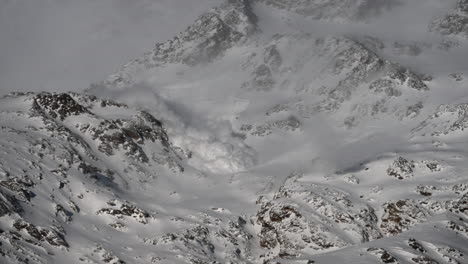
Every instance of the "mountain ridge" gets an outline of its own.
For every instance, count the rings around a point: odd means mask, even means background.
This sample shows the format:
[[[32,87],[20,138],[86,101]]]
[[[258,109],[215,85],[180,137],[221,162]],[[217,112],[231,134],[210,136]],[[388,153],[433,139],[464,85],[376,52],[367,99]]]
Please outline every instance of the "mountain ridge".
[[[417,44],[418,53],[399,42],[353,34],[327,34],[296,32],[268,35],[261,25],[261,15],[279,6],[291,14],[304,4],[323,4],[323,16],[312,15],[305,19],[365,24],[365,19],[378,19],[373,9],[364,17],[359,9],[370,2],[362,1],[347,12],[339,13],[351,3],[346,1],[331,5],[332,1],[294,2],[291,7],[281,6],[285,1],[228,0],[204,14],[183,32],[123,67],[105,81],[93,85],[83,93],[13,93],[0,98],[0,259],[7,263],[380,263],[465,263],[468,250],[468,193],[466,135],[466,103],[440,103],[437,96],[442,93],[463,94],[466,73],[427,72],[404,64],[405,58],[415,59],[436,52],[449,55],[453,48],[443,50],[435,47],[441,43]],[[465,45],[465,40],[442,33],[440,37]],[[392,11],[383,4],[379,10]]]

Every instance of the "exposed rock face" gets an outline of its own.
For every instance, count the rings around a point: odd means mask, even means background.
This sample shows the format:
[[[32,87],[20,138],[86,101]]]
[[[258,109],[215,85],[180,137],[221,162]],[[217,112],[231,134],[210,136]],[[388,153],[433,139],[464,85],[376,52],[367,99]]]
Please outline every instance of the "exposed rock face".
[[[162,126],[162,123],[150,114],[144,111],[135,111],[134,115],[126,119],[107,119],[100,117],[92,112],[92,108],[114,108],[124,110],[128,110],[128,106],[107,100],[99,100],[92,96],[84,96],[76,94],[49,94],[43,93],[34,97],[34,101],[32,109],[33,114],[40,116],[48,125],[49,131],[60,131],[67,141],[74,140],[84,148],[90,151],[89,147],[97,143],[97,150],[109,156],[114,155],[122,151],[130,158],[138,162],[147,163],[151,160],[164,163],[172,170],[183,171],[183,168],[179,163],[177,156],[171,153],[172,151],[167,134]],[[149,142],[162,145],[164,152],[160,153],[149,153],[145,151],[143,146]],[[70,120],[64,120],[68,117],[81,115],[80,119],[77,123]],[[85,134],[81,138],[76,135]],[[90,137],[93,142],[87,142]],[[89,122],[82,122],[87,119]]]
[[[262,35],[254,8],[264,8],[288,19],[286,10],[296,13],[286,25],[318,19],[341,28],[336,22],[369,21],[374,15],[398,4],[400,0],[309,0],[226,0],[219,6],[203,14],[191,26],[171,40],[157,45],[142,57],[129,63],[106,81],[94,87],[101,95],[128,100],[129,105],[93,96],[73,93],[16,93],[0,98],[0,262],[45,264],[68,258],[85,263],[263,264],[272,263],[466,263],[468,232],[468,193],[466,137],[468,103],[444,105],[412,131],[413,138],[406,140],[406,134],[397,135],[404,144],[389,146],[392,141],[378,142],[383,129],[393,129],[392,124],[404,131],[423,119],[434,99],[429,87],[438,88],[440,75],[421,74],[392,61],[395,57],[418,60],[432,46],[414,41],[391,41],[370,37],[293,33]],[[438,24],[442,34],[463,35],[468,2],[459,0],[456,11]],[[465,83],[463,68],[442,76],[450,85],[459,86]],[[147,99],[133,97],[141,87],[152,93]],[[446,42],[442,46],[448,49],[459,44]],[[394,136],[392,131],[383,131],[384,135]],[[256,148],[261,152],[257,165]]]
[[[37,227],[32,224],[22,221],[16,221],[13,225],[16,230],[20,231],[25,230],[28,235],[39,241],[47,241],[51,245],[60,247],[60,246],[68,248],[69,246],[62,233],[58,231],[58,228],[50,229],[41,227]]]
[[[42,109],[49,115],[53,118],[58,118],[63,121],[67,117],[73,115],[78,115],[86,113],[89,113],[86,108],[76,102],[70,95],[65,93],[59,94],[42,93],[34,97],[35,102],[34,106],[37,110]]]
[[[468,193],[465,193],[461,199],[456,203],[455,207],[459,212],[464,213],[468,215]]]
[[[140,208],[135,207],[137,206],[126,204],[125,203],[121,205],[119,209],[109,208],[105,208],[101,209],[96,213],[99,214],[108,214],[114,216],[118,218],[122,218],[123,216],[127,216],[132,217],[137,221],[143,224],[147,224],[148,222],[148,218],[150,217],[149,213],[148,213]]]
[[[8,214],[21,213],[23,212],[23,209],[17,198],[14,195],[10,195],[1,191],[0,192],[0,217],[1,217]]]
[[[34,186],[34,183],[28,178],[22,179],[14,177],[12,177],[8,179],[3,181],[0,181],[0,186],[5,188],[17,194],[22,200],[26,201],[30,201],[33,196],[34,198],[34,193],[28,190],[29,188]]]
[[[334,46],[342,47],[334,50],[335,54],[332,60],[334,64],[331,68],[326,70],[331,71],[336,74],[343,74],[344,78],[340,80],[336,86],[323,89],[321,92],[329,95],[316,108],[322,111],[333,111],[338,108],[355,94],[360,93],[355,89],[361,86],[367,84],[370,91],[380,95],[378,99],[369,106],[370,110],[362,109],[366,106],[358,105],[356,110],[363,112],[368,111],[370,115],[375,115],[383,112],[387,112],[390,106],[387,106],[387,101],[394,97],[398,97],[402,95],[402,86],[421,91],[429,90],[419,76],[412,72],[388,61],[382,59],[376,54],[359,43],[353,42],[348,39],[335,38],[326,40],[323,44],[323,49],[329,49]],[[399,114],[403,117],[411,116],[413,113],[410,109],[415,106],[408,106],[408,112]]]
[[[415,239],[414,238],[410,238],[408,241],[408,245],[415,250],[416,250],[422,253],[426,253],[427,252],[425,248]]]
[[[259,30],[257,26],[257,18],[251,7],[250,1],[246,0],[228,0],[218,7],[214,8],[200,16],[192,25],[173,39],[163,43],[158,43],[152,51],[147,53],[142,57],[124,66],[124,69],[118,73],[113,75],[106,81],[105,85],[115,87],[127,87],[133,84],[132,75],[143,69],[149,69],[169,64],[179,63],[192,66],[209,62],[217,58],[234,45],[244,42],[251,36]]]
[[[145,112],[139,112],[133,120],[115,120],[100,122],[97,127],[89,127],[86,125],[79,128],[83,132],[89,132],[93,139],[100,141],[98,148],[99,150],[107,155],[113,155],[115,150],[118,149],[123,148],[128,156],[132,157],[139,161],[147,163],[149,158],[142,148],[146,141],[156,142],[157,141],[167,148],[169,147],[168,137],[167,136],[159,121],[149,114]]]
[[[367,251],[376,256],[379,257],[381,262],[384,263],[399,263],[395,257],[388,253],[385,249],[379,248],[369,248]]]
[[[438,137],[456,133],[464,131],[468,126],[468,104],[451,104],[447,105],[443,105],[439,106],[437,112],[428,118],[416,127],[413,131],[413,135],[431,136]]]
[[[415,167],[414,161],[409,161],[406,159],[402,157],[398,157],[393,163],[387,170],[387,174],[401,180],[403,179],[412,177]]]
[[[343,123],[346,127],[351,128],[358,126],[363,118],[376,117],[390,115],[401,120],[416,118],[424,107],[424,95],[429,89],[422,75],[415,73],[409,69],[382,58],[376,52],[352,38],[337,36],[330,36],[323,38],[318,38],[305,34],[296,35],[275,35],[272,40],[265,45],[249,55],[242,65],[243,70],[250,73],[250,80],[243,82],[240,88],[255,92],[264,92],[268,94],[279,94],[283,91],[293,90],[298,97],[282,104],[281,112],[299,116],[305,118],[309,118],[320,113],[335,114],[345,116]],[[293,56],[289,55],[289,50],[296,50]],[[266,116],[272,116],[268,111]],[[394,105],[398,101],[399,105]],[[269,134],[263,132],[259,134]]]
[[[342,125],[350,129],[361,124],[361,119],[389,115],[400,120],[412,119],[418,116],[424,107],[425,93],[429,88],[423,75],[383,58],[363,40],[357,37],[331,36],[318,38],[308,34],[274,35],[269,41],[259,40],[254,33],[259,31],[250,3],[242,1],[229,2],[201,16],[196,23],[174,39],[162,44],[157,44],[157,48],[141,58],[127,64],[104,83],[94,86],[91,90],[117,90],[148,81],[149,75],[151,80],[156,80],[173,67],[182,67],[175,73],[185,82],[185,70],[190,75],[191,71],[184,66],[209,62],[227,52],[243,52],[239,59],[240,67],[233,72],[248,75],[247,79],[242,78],[233,80],[228,84],[234,86],[238,83],[241,97],[260,92],[279,95],[286,91],[296,94],[285,103],[292,115],[309,118],[320,113],[343,115]],[[211,76],[213,80],[220,76]],[[290,54],[291,49],[296,52]],[[261,132],[256,134],[269,134]]]
[[[152,177],[152,169],[156,168],[167,173],[182,173],[183,169],[178,153],[174,150],[161,122],[148,112],[133,110],[125,105],[107,100],[100,100],[93,96],[70,93],[11,94],[0,99],[3,104],[1,134],[2,158],[0,162],[0,245],[5,248],[0,255],[9,259],[11,263],[26,263],[24,259],[30,259],[30,263],[49,263],[49,258],[42,256],[41,250],[53,253],[53,247],[68,248],[74,241],[70,242],[66,230],[71,226],[79,227],[83,220],[83,213],[89,213],[89,205],[95,203],[98,199],[89,204],[84,204],[81,200],[86,199],[84,194],[94,193],[105,196],[106,191],[126,188],[129,180],[139,181]],[[129,204],[122,204],[121,208],[103,208],[96,217],[101,217],[104,213],[119,217],[129,216],[142,223],[148,223],[149,213]],[[111,160],[117,155],[120,157],[119,166]],[[102,190],[92,190],[93,186],[101,186]],[[123,173],[134,176],[122,178]]]
[[[188,228],[178,233],[170,233],[147,242],[154,244],[156,247],[187,255],[190,263],[203,263],[207,261],[215,263],[248,263],[252,260],[250,244],[253,236],[245,230],[246,221],[241,216],[236,220],[232,219],[228,220],[224,220],[207,216],[204,216],[204,225],[196,225],[192,228]]]
[[[458,35],[463,37],[468,38],[468,1],[464,0],[458,0],[456,8],[444,17],[436,19],[431,23],[430,28],[432,30],[440,33],[444,35]]]
[[[271,200],[264,199],[259,201],[261,208],[253,219],[260,229],[260,247],[278,252],[279,256],[298,256],[300,251],[305,249],[319,252],[344,247],[350,243],[358,243],[372,240],[382,237],[377,225],[378,219],[373,209],[363,204],[351,203],[347,193],[330,187],[313,184],[303,184],[299,182],[301,176],[293,173]],[[344,232],[335,232],[331,230],[341,230]]]
[[[301,173],[292,173],[271,199],[262,197],[256,202],[260,205],[260,209],[252,219],[258,227],[259,245],[270,252],[264,256],[265,260],[277,258],[282,259],[303,257],[302,252],[339,252],[342,247],[344,253],[350,245],[358,245],[363,242],[370,241],[381,241],[383,237],[396,237],[399,241],[401,234],[407,234],[417,226],[423,225],[438,215],[454,213],[458,216],[462,216],[466,211],[466,195],[462,184],[440,186],[418,185],[416,189],[421,196],[414,199],[398,199],[399,194],[391,194],[383,188],[376,188],[376,194],[395,198],[376,207],[372,198],[366,200],[363,194],[358,201],[348,193],[331,186],[337,183],[336,179],[330,186],[308,182]],[[439,170],[430,170],[436,162],[423,160],[420,164],[405,158],[400,157],[394,160],[390,168],[382,170],[384,176],[386,172],[397,178],[388,181],[394,181],[400,178],[419,178],[420,173],[426,173],[425,177],[431,177],[446,169],[443,164],[437,163]],[[411,237],[407,242],[408,248],[403,250],[411,256],[411,260],[415,263],[437,263],[426,243]],[[392,249],[375,248],[367,250],[367,254],[377,257],[383,263],[400,263],[404,261],[398,253]],[[351,174],[344,174],[345,179],[351,177],[355,179],[350,184],[349,188],[363,183],[358,180],[363,176],[355,170]],[[449,229],[466,234],[467,229],[464,224],[455,223],[449,225]],[[446,222],[436,222],[433,227],[444,228]],[[363,174],[376,173],[363,166]],[[464,217],[458,218],[463,223]],[[411,182],[407,185],[416,185]],[[370,198],[373,194],[367,194]]]
[[[282,120],[271,121],[264,124],[259,125],[255,126],[249,125],[243,125],[240,129],[241,131],[250,133],[250,135],[257,136],[267,136],[273,133],[273,130],[277,129],[284,132],[292,132],[301,130],[302,124],[295,116],[290,116]]]
[[[417,203],[413,201],[407,200],[399,200],[401,201],[386,203],[384,206],[385,213],[382,217],[382,221],[381,228],[385,235],[395,235],[407,230],[411,227],[418,223],[422,222],[430,215],[429,211]]]

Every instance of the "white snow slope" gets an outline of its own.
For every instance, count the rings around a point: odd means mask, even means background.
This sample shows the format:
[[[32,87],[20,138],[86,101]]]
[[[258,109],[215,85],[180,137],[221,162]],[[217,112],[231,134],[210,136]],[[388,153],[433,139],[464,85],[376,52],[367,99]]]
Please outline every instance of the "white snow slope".
[[[411,1],[256,0],[228,0],[205,13],[184,31],[124,66],[105,81],[92,85],[83,93],[12,93],[0,99],[0,263],[410,263],[468,263],[468,120],[468,47],[466,14],[468,1],[415,0]]]

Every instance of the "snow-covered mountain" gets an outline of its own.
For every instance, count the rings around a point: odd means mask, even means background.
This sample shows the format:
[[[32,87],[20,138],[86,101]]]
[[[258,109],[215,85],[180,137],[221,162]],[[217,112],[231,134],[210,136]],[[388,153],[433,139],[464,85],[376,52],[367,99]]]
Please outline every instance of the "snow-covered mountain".
[[[464,36],[468,22],[462,19],[448,19],[453,14],[464,16],[466,1],[440,3],[434,0],[426,8],[410,1],[333,1],[227,0],[202,15],[184,31],[124,66],[106,80],[92,85],[83,93],[13,93],[0,98],[0,261],[7,263],[468,263],[468,160],[467,69],[460,56],[468,54],[468,41]],[[386,26],[399,13],[404,21],[421,8],[434,16],[417,18],[412,26],[397,28]]]

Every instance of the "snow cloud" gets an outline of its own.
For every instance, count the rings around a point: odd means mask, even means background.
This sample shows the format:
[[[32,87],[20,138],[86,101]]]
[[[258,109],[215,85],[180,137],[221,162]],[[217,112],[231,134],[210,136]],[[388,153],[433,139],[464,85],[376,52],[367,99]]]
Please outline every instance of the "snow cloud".
[[[120,90],[101,89],[97,87],[89,92],[103,98],[108,98],[150,111],[155,114],[156,118],[161,120],[166,128],[172,144],[190,154],[189,164],[199,170],[219,174],[226,174],[239,172],[247,169],[255,165],[257,154],[253,149],[244,143],[244,139],[239,137],[235,132],[230,121],[216,121],[210,120],[201,115],[191,112],[182,105],[164,98],[159,95],[151,86],[144,83],[138,83],[128,89]]]

